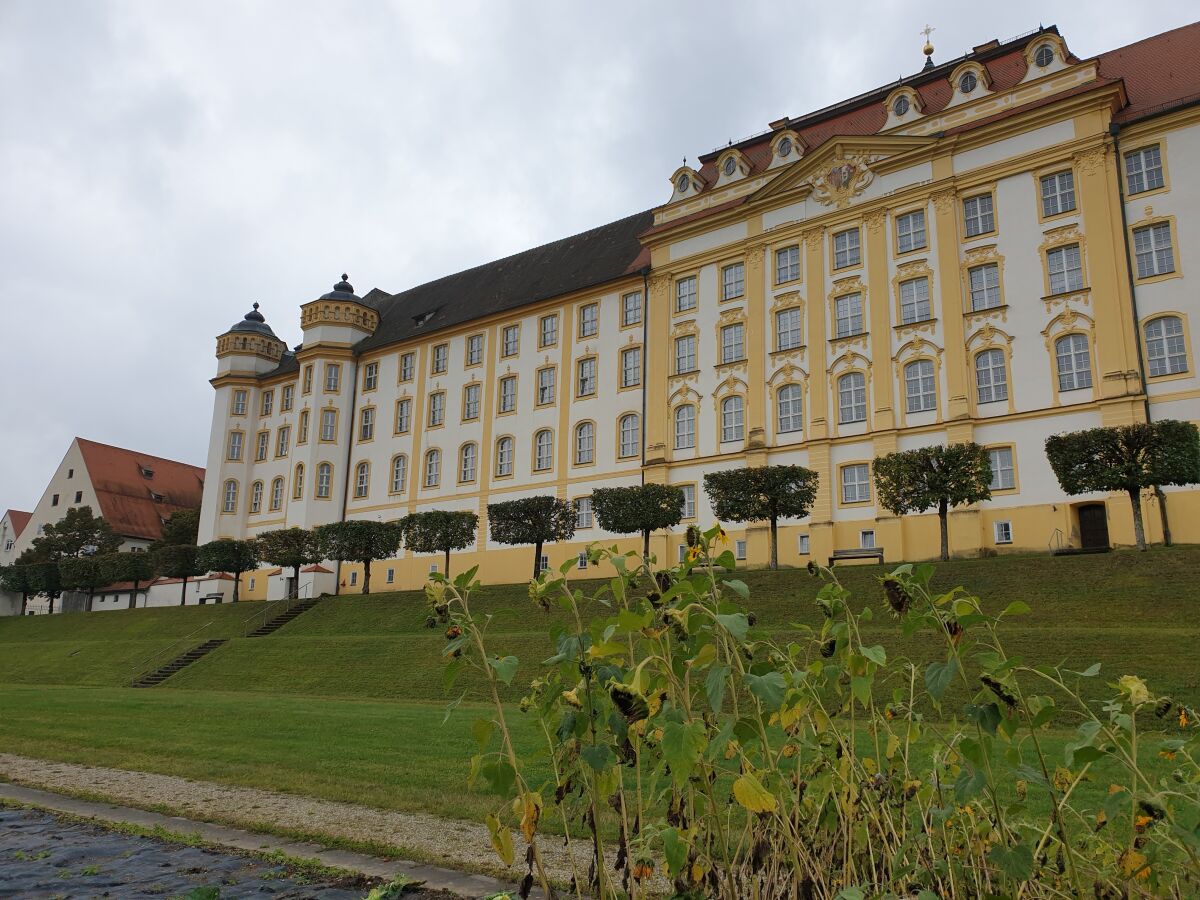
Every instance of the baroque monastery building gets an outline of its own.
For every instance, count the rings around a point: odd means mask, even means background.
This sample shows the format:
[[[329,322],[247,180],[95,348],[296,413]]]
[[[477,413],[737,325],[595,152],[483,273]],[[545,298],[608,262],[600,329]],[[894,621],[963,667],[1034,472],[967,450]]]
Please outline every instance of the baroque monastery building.
[[[1196,340],[1189,330],[1198,295],[1187,279],[1200,238],[1200,27],[1197,23],[1087,60],[1074,57],[1055,28],[980,46],[967,56],[819,111],[773,122],[768,132],[710,152],[673,173],[666,204],[590,231],[395,294],[375,289],[360,297],[346,280],[300,309],[304,344],[290,351],[255,310],[217,339],[218,375],[199,541],[353,518],[395,519],[421,509],[470,509],[481,516],[476,547],[454,556],[455,571],[478,563],[486,581],[520,581],[528,569],[528,550],[488,543],[487,503],[548,492],[577,503],[577,538],[547,549],[552,565],[612,536],[597,529],[589,501],[593,488],[656,481],[685,487],[687,517],[674,534],[656,533],[651,548],[662,561],[675,561],[688,523],[712,523],[702,475],[731,467],[795,462],[818,471],[821,487],[811,517],[781,525],[780,563],[798,566],[843,548],[882,547],[889,561],[937,556],[937,515],[895,517],[875,502],[871,460],[898,449],[972,440],[991,450],[993,498],[951,514],[951,549],[960,554],[1133,543],[1127,497],[1063,495],[1042,448],[1050,434],[1148,419],[1200,419]],[[417,587],[441,558],[403,552],[374,571],[375,584]],[[1175,539],[1200,542],[1200,501],[1194,489],[1165,491]],[[766,523],[729,531],[750,565],[767,561]],[[1162,539],[1159,501],[1146,496],[1148,537]],[[362,574],[347,564],[338,578],[353,591]]]

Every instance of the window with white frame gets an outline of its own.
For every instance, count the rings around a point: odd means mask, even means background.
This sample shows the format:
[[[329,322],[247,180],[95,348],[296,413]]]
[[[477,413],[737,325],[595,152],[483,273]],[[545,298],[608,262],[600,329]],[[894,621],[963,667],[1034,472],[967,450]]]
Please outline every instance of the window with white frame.
[[[548,405],[553,403],[555,399],[556,377],[556,370],[552,367],[547,367],[538,370],[537,375],[538,384],[537,393],[537,405]]]
[[[264,484],[260,481],[255,481],[252,485],[250,511],[251,514],[256,514],[261,511],[264,492]]]
[[[581,397],[595,395],[597,388],[597,360],[593,357],[588,357],[579,360],[577,364],[577,395]]]
[[[678,560],[681,564],[685,561],[689,547],[685,544],[679,544],[678,547]]]
[[[1145,335],[1149,376],[1154,377],[1184,373],[1188,370],[1186,346],[1182,321],[1178,316],[1161,316],[1150,321],[1145,327]]]
[[[467,365],[477,365],[482,363],[483,359],[483,349],[484,339],[482,334],[474,334],[467,337],[467,348],[466,357]]]
[[[350,573],[349,582],[350,586],[357,586],[358,571],[351,571]]]
[[[294,385],[286,385],[282,388],[281,399],[281,412],[288,412],[293,409],[294,401]]]
[[[238,490],[238,485],[235,480],[231,479],[224,482],[223,501],[223,512],[228,513],[235,513],[237,508]]]
[[[1008,399],[1008,392],[1006,362],[1003,351],[997,349],[987,349],[975,355],[975,366],[978,402],[982,404],[1006,400]]]
[[[722,272],[722,300],[729,300],[739,298],[744,295],[744,284],[745,270],[744,263],[739,262],[723,267]]]
[[[642,296],[641,292],[631,292],[623,295],[622,300],[622,326],[628,327],[642,322]]]
[[[594,462],[595,446],[595,425],[589,421],[580,423],[576,426],[575,435],[575,465],[587,465]]]
[[[1092,379],[1090,363],[1090,351],[1086,335],[1075,333],[1060,337],[1055,343],[1056,358],[1060,392],[1088,388],[1092,386]]]
[[[481,387],[478,383],[465,386],[463,396],[463,410],[462,417],[464,421],[474,420],[479,418],[480,412],[480,403]]]
[[[971,267],[968,271],[972,311],[978,311],[996,307],[1001,305],[1001,297],[999,285],[999,266],[995,263],[988,263],[982,265]]]
[[[237,431],[233,431],[229,433],[227,458],[232,461],[241,461],[243,454],[243,446],[244,436],[243,432]]]
[[[802,555],[806,555],[810,553],[810,543],[809,534],[798,535],[798,552]]]
[[[674,416],[674,449],[687,449],[694,448],[696,444],[696,408],[691,404],[682,404],[675,409]]]
[[[474,482],[476,478],[478,457],[478,445],[472,442],[463,445],[460,449],[459,481],[465,483]]]
[[[1148,146],[1125,154],[1125,162],[1128,194],[1135,194],[1163,187],[1165,183],[1159,145]]]
[[[694,275],[679,279],[676,283],[676,312],[683,312],[695,309],[698,305],[697,280]]]
[[[267,390],[262,393],[261,398],[261,417],[267,417],[273,414],[273,408],[274,394],[273,390]]]
[[[1074,210],[1076,205],[1073,177],[1073,173],[1070,170],[1040,177],[1042,214],[1045,218]]]
[[[576,564],[576,568],[580,570],[584,570],[588,568],[588,554],[584,551],[580,551],[577,555]]]
[[[534,440],[535,451],[534,466],[534,471],[544,471],[552,468],[553,456],[553,433],[547,429],[537,431]]]
[[[539,572],[545,572],[549,570],[549,560],[548,556],[543,554],[539,558]]]
[[[686,335],[675,338],[675,373],[680,374],[695,371],[697,367],[696,346],[696,337],[692,335]]]
[[[744,439],[744,406],[743,399],[739,396],[732,396],[724,399],[721,404],[721,438],[722,442],[738,441]]]
[[[784,283],[800,279],[800,251],[798,245],[792,245],[775,250],[776,283]]]
[[[834,257],[834,269],[839,269],[860,264],[861,258],[860,229],[852,228],[835,233],[833,237]]]
[[[516,356],[519,352],[520,336],[520,325],[510,325],[503,328],[502,335],[502,355],[505,357]]]
[[[360,462],[356,469],[356,478],[354,496],[358,499],[367,498],[369,490],[369,478],[370,470],[369,463],[365,462]]]
[[[621,350],[621,387],[627,387],[638,386],[641,382],[641,347],[631,347]]]
[[[231,414],[237,416],[242,416],[246,414],[247,404],[247,391],[243,390],[235,390],[233,394]]]
[[[385,581],[388,585],[394,583],[395,575],[395,568],[387,568],[386,570]]]
[[[1007,520],[1001,520],[993,522],[994,530],[994,539],[996,544],[1011,544],[1013,541],[1013,534],[1011,521]]]
[[[619,421],[619,457],[626,458],[637,456],[640,452],[640,418],[635,414],[625,414]]]
[[[429,574],[434,575],[432,574],[437,574],[439,570],[438,565],[435,561],[434,563],[430,563],[429,568]]]
[[[869,464],[864,463],[846,465],[842,467],[841,472],[842,503],[849,504],[869,501],[871,497]]]
[[[438,487],[440,483],[441,465],[441,454],[439,449],[431,449],[426,453],[425,460],[425,467],[424,484],[426,488]]]
[[[270,510],[275,511],[281,509],[283,500],[284,484],[284,479],[281,477],[276,477],[272,482],[270,501]]]
[[[324,409],[321,414],[321,431],[320,440],[327,442],[335,441],[336,437],[336,423],[337,417],[336,410],[330,409]]]
[[[582,338],[591,337],[598,334],[599,314],[599,308],[597,303],[591,303],[583,306],[580,310],[579,335]]]
[[[739,322],[722,327],[721,332],[721,360],[723,364],[739,361],[745,358],[744,337],[744,325]]]
[[[448,363],[448,344],[443,343],[437,345],[433,348],[431,369],[433,374],[443,374],[447,371]]]
[[[395,432],[399,434],[404,434],[409,432],[411,428],[411,420],[412,408],[411,399],[406,399],[397,400],[396,408],[395,425]]]
[[[556,345],[558,341],[558,314],[550,314],[541,317],[539,320],[539,347],[543,348]]]
[[[576,517],[576,527],[580,529],[593,527],[593,505],[592,498],[590,496],[577,498],[574,502]]]
[[[1047,252],[1047,262],[1050,294],[1054,295],[1083,289],[1083,281],[1080,249],[1078,243],[1066,246],[1054,248]]]
[[[747,541],[744,539],[739,539],[735,541],[735,558],[738,560],[745,560],[747,553]]]
[[[864,329],[862,298],[860,293],[852,293],[835,298],[835,305],[836,338],[862,334]]]
[[[340,365],[335,363],[327,363],[325,367],[325,391],[333,393],[338,392],[340,384]]]
[[[995,228],[993,201],[993,196],[989,193],[963,199],[964,228],[966,236],[971,237],[992,232]]]
[[[268,457],[270,432],[264,431],[258,433],[256,441],[255,461],[263,461]]]
[[[400,356],[400,381],[403,382],[411,381],[414,377],[415,369],[415,355],[411,352],[406,352]]]
[[[679,486],[683,494],[683,504],[681,508],[681,519],[696,519],[696,485],[692,484],[684,484]]]
[[[318,472],[316,492],[317,497],[323,499],[327,499],[331,497],[332,474],[332,465],[327,463],[323,463],[318,466]]]
[[[276,457],[286,457],[290,450],[290,426],[280,426],[277,433],[276,450]]]
[[[363,386],[365,392],[376,389],[378,385],[378,378],[379,366],[378,362],[370,362],[364,366]]]
[[[496,476],[504,477],[513,475],[514,455],[514,442],[512,437],[501,437],[496,443]]]
[[[1010,490],[1015,488],[1015,473],[1012,447],[1001,447],[989,448],[988,454],[991,471],[991,478],[989,487],[991,491]]]
[[[838,378],[839,412],[839,423],[844,424],[865,421],[866,417],[866,398],[865,375],[860,372],[850,372]]]
[[[313,386],[313,378],[314,368],[311,364],[304,367],[302,382],[302,391],[305,395],[311,393]]]
[[[875,549],[875,530],[860,530],[860,549]]]
[[[428,425],[434,427],[442,425],[445,420],[445,411],[446,397],[445,393],[439,391],[430,395],[429,402]]]
[[[297,500],[302,499],[304,490],[304,476],[305,472],[303,464],[297,464],[294,471],[293,498]]]
[[[796,308],[778,310],[775,315],[776,333],[776,350],[781,351],[796,349],[802,345],[801,321],[800,309]]]
[[[499,381],[499,412],[504,413],[512,412],[516,410],[517,398],[517,380],[516,376],[502,376]]]
[[[396,494],[401,493],[405,490],[407,475],[407,456],[403,454],[398,454],[392,459],[390,493]]]
[[[923,276],[900,282],[900,296],[901,320],[902,324],[909,324],[926,321],[931,318],[931,308],[929,290],[929,279]]]
[[[373,439],[375,426],[375,410],[372,406],[361,409],[360,416],[360,428],[359,441],[367,441]]]
[[[896,223],[897,250],[900,254],[926,247],[926,239],[925,212],[921,209],[897,216]]]
[[[780,433],[800,432],[803,427],[802,402],[802,389],[800,385],[794,384],[785,384],[778,389],[776,398],[777,404],[777,428]]]
[[[309,410],[305,409],[299,413],[297,429],[298,427],[297,444],[304,444],[308,442],[309,420],[310,417]]]
[[[1142,279],[1165,274],[1173,273],[1175,269],[1171,230],[1169,222],[1161,222],[1134,229],[1134,246],[1138,278]]]
[[[937,409],[936,387],[934,366],[932,360],[923,359],[910,362],[904,369],[906,389],[906,409],[908,413],[915,413]]]

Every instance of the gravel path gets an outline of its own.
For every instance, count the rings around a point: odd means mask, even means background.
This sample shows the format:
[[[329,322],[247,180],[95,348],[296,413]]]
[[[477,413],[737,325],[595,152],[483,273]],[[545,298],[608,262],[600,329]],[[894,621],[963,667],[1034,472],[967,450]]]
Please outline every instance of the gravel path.
[[[398,855],[518,881],[524,876],[524,843],[519,834],[514,835],[518,858],[515,866],[506,868],[493,851],[487,829],[481,824],[310,798],[255,789],[190,780],[178,777],[34,759],[0,752],[0,779],[59,792],[102,797],[107,801],[142,808],[167,808],[178,815],[253,829],[285,830],[316,836],[371,843],[391,848]],[[571,879],[571,862],[561,839],[540,840],[538,849],[551,876],[565,883]],[[585,875],[588,861],[580,855],[579,870]],[[576,850],[586,855],[586,846]]]

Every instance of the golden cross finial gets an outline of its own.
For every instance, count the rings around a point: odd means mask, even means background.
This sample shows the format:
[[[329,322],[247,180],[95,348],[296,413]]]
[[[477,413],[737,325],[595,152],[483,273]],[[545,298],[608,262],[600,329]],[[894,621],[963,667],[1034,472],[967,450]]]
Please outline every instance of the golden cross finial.
[[[925,36],[927,43],[931,34],[935,29],[927,24],[925,27],[920,33]]]

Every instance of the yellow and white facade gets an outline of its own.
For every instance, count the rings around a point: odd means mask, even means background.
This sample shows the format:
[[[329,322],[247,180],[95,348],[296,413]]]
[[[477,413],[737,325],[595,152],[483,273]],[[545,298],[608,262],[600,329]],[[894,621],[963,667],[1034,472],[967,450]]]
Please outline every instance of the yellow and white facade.
[[[780,562],[792,566],[860,546],[882,547],[888,560],[931,558],[939,550],[936,515],[896,517],[874,502],[872,459],[930,443],[975,441],[993,450],[993,498],[951,513],[951,549],[957,554],[1133,542],[1127,497],[1063,495],[1043,454],[1045,437],[1058,432],[1162,418],[1200,420],[1196,338],[1197,290],[1187,282],[1200,234],[1200,105],[1145,88],[1144,60],[1167,66],[1181,44],[1200,51],[1200,29],[1194,26],[1089,60],[1076,59],[1054,29],[982,47],[962,59],[812,115],[772,123],[771,132],[710,153],[671,175],[672,198],[648,214],[399,294],[355,295],[347,282],[302,308],[303,346],[292,354],[259,320],[218,338],[219,364],[200,541],[350,518],[394,519],[421,509],[470,509],[481,516],[478,540],[451,563],[456,569],[479,564],[486,581],[523,580],[530,550],[491,545],[486,530],[487,503],[546,492],[581,504],[576,540],[547,550],[552,565],[603,539],[586,507],[593,488],[653,481],[686,486],[688,515],[675,534],[655,534],[651,547],[661,560],[675,560],[687,524],[712,522],[702,475],[731,467],[795,462],[818,471],[822,484],[811,516],[780,527]],[[1165,492],[1174,540],[1200,541],[1200,498],[1193,487]],[[373,584],[417,587],[439,559],[404,553],[372,570]],[[750,565],[766,563],[766,523],[729,530]],[[1148,494],[1144,510],[1150,539],[1162,539],[1159,501]],[[351,592],[363,578],[348,565],[337,578]]]

